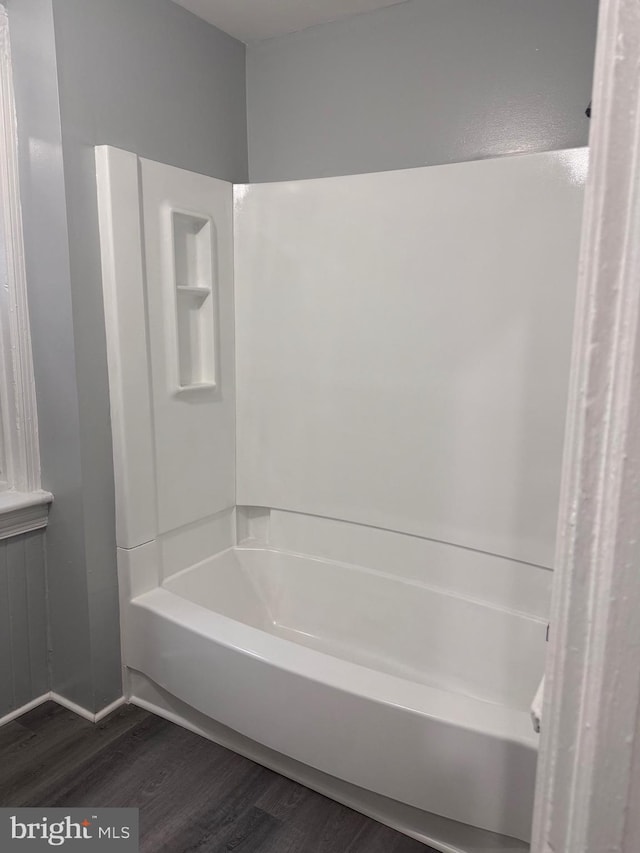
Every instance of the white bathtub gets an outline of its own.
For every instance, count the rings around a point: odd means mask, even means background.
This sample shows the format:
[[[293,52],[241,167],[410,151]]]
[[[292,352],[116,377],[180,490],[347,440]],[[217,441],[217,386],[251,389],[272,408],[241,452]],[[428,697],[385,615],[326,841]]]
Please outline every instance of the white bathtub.
[[[167,579],[162,586],[135,597],[126,610],[125,663],[189,706],[262,745],[339,780],[417,809],[479,828],[526,841],[529,836],[538,744],[527,711],[542,671],[545,623],[541,620],[366,569],[265,548],[232,548]]]

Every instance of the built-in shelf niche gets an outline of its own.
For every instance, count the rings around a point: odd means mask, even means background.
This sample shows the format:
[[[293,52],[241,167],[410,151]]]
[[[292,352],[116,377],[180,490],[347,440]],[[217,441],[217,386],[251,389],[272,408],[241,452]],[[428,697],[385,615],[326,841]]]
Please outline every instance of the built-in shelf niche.
[[[172,210],[172,230],[175,266],[177,366],[178,392],[216,388],[216,324],[213,273],[213,230],[211,219],[192,214]]]

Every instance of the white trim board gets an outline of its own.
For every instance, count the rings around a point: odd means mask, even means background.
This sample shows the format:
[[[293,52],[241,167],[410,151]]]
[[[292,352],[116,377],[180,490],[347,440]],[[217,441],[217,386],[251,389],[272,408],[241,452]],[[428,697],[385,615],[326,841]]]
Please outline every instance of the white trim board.
[[[35,492],[0,491],[0,540],[47,527],[49,506],[52,500],[52,495],[48,492],[42,490]]]
[[[5,371],[0,371],[0,397],[6,410],[3,421],[6,473],[8,482],[13,489],[24,492],[38,492],[40,488],[40,459],[38,439],[37,414],[27,294],[27,285],[20,199],[16,116],[14,99],[7,11],[0,5],[0,152],[0,217],[3,223],[6,246],[7,282],[7,302],[0,312],[0,331],[2,335],[2,347],[7,363]]]
[[[0,270],[0,540],[46,527],[52,495],[41,489],[36,399],[30,335],[26,272],[19,185],[17,130],[12,74],[7,10],[0,4],[0,153],[0,238],[5,248],[6,264]]]
[[[52,701],[69,710],[90,722],[95,723],[99,722],[122,705],[128,703],[128,700],[123,696],[106,706],[98,712],[93,713],[54,692],[50,691],[1,717],[0,718],[0,727],[17,719],[42,704],[48,701]]]
[[[0,727],[9,723],[32,710],[42,704],[51,699],[51,693],[47,692],[16,709],[8,713],[0,718]]]
[[[122,696],[99,711],[95,713],[90,712],[79,705],[52,691],[49,698],[53,701],[82,717],[90,722],[95,723],[99,722],[109,714],[128,701]]]
[[[105,323],[109,380],[113,458],[123,462],[114,464],[116,523],[116,536],[119,547],[134,547],[153,540],[157,536],[156,477],[154,460],[151,393],[149,386],[148,340],[146,318],[140,214],[139,167],[137,155],[109,146],[98,146],[95,150]],[[124,352],[131,353],[125,360]]]
[[[575,335],[552,614],[531,853],[635,853],[640,847],[638,796],[640,792],[640,589],[638,520],[640,516],[640,58],[640,9],[636,0],[601,0],[594,85],[591,163],[585,202]]]

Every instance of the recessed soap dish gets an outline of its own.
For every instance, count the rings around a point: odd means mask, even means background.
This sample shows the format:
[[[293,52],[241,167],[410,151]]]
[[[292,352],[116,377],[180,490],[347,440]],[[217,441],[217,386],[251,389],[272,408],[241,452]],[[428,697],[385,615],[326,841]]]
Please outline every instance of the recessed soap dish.
[[[171,214],[174,257],[177,359],[177,393],[216,388],[216,320],[213,273],[214,231],[211,220],[206,217],[174,210]]]

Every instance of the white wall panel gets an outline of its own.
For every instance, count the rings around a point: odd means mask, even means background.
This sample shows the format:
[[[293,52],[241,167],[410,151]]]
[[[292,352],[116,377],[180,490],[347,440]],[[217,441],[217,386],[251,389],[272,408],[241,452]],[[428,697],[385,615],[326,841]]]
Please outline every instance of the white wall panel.
[[[348,564],[366,567],[399,578],[510,610],[544,619],[548,617],[553,573],[547,569],[457,546],[364,525],[284,511],[271,510],[264,528],[266,536],[243,544],[261,544]]]
[[[586,148],[436,167],[306,181],[236,187],[235,248],[237,351],[237,502],[338,518],[416,534],[543,565],[551,565],[555,534],[583,189],[587,166]]]
[[[159,163],[141,159],[142,197],[149,347],[151,371],[153,437],[157,494],[158,530],[161,534],[234,506],[235,500],[235,415],[232,184]]]
[[[105,323],[109,377],[111,428],[113,448],[117,546],[127,548],[138,546],[154,538],[157,532],[155,474],[155,462],[152,437],[152,412],[147,329],[139,179],[139,161],[135,154],[109,146],[98,146],[96,150],[96,165]]]

